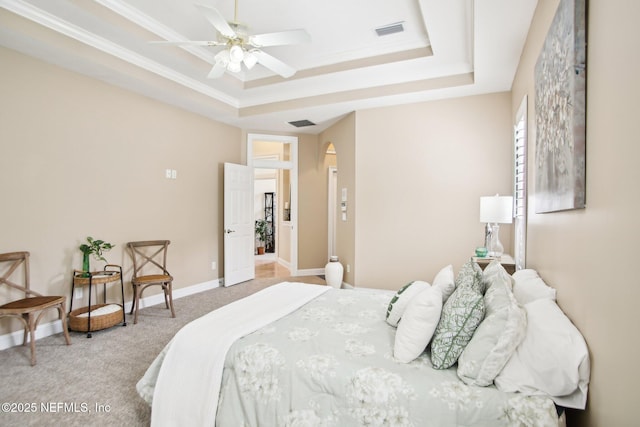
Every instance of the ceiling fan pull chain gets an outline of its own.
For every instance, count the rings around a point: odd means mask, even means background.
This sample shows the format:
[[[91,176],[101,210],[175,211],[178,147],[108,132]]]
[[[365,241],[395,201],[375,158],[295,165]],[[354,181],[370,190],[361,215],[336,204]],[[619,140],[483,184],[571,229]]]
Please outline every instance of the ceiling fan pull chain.
[[[237,17],[238,13],[238,0],[235,0],[234,17],[234,22],[239,22]]]

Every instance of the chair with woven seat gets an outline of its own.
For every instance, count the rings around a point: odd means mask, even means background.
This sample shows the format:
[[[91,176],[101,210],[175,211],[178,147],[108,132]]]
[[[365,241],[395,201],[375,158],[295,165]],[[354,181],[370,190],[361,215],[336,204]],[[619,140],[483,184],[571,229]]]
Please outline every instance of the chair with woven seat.
[[[152,241],[142,241],[128,242],[127,246],[133,261],[133,273],[131,281],[134,295],[133,302],[130,314],[134,314],[134,324],[137,323],[140,300],[142,294],[145,289],[150,286],[161,286],[164,292],[165,305],[171,312],[172,317],[175,318],[175,314],[172,297],[172,284],[173,278],[168,271],[166,267],[168,245],[170,244],[170,240],[156,240]]]
[[[31,362],[32,366],[36,364],[35,345],[36,338],[35,333],[38,325],[44,313],[49,309],[54,308],[58,310],[63,332],[67,345],[71,344],[67,328],[65,303],[67,298],[63,296],[44,296],[30,289],[29,257],[30,253],[26,251],[0,254],[0,271],[5,273],[0,279],[0,285],[6,285],[10,288],[18,290],[25,297],[10,302],[0,306],[0,317],[12,317],[21,320],[24,326],[24,334],[23,345],[27,345],[27,338],[30,342]],[[23,265],[22,281],[23,285],[14,282],[9,278]]]

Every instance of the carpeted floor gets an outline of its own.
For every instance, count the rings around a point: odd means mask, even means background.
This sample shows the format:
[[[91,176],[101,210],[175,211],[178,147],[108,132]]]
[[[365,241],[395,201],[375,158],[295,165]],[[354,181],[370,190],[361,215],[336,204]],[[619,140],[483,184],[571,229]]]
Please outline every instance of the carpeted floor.
[[[0,426],[51,426],[55,425],[76,426],[148,426],[150,422],[150,408],[137,394],[135,386],[155,357],[180,328],[190,321],[215,309],[273,284],[283,281],[300,281],[309,283],[326,284],[316,276],[293,278],[257,279],[227,288],[219,288],[175,300],[176,319],[172,318],[163,304],[143,309],[139,315],[138,324],[134,325],[132,316],[127,315],[128,326],[116,326],[107,330],[95,332],[89,340],[84,333],[71,332],[72,346],[66,346],[61,333],[37,341],[36,350],[38,362],[34,368],[29,365],[29,347],[15,347],[0,352],[0,383]]]

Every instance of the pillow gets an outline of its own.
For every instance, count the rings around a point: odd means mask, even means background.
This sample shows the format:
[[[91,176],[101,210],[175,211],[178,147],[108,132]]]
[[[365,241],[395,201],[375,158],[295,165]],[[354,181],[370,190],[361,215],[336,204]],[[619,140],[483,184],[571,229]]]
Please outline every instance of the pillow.
[[[433,287],[440,289],[443,297],[443,304],[449,298],[455,289],[455,282],[454,273],[452,265],[448,265],[439,271],[435,277],[432,284]]]
[[[443,296],[439,288],[431,287],[421,292],[410,301],[398,325],[395,337],[394,348],[394,357],[399,361],[407,364],[422,354],[430,341],[437,326],[439,321],[443,303]]]
[[[484,294],[486,286],[483,280],[483,272],[479,265],[471,260],[464,264],[459,272],[455,282],[455,288],[464,287],[471,287],[481,294]]]
[[[485,269],[483,275],[488,287],[484,296],[486,312],[485,318],[476,330],[473,336],[459,358],[457,373],[460,379],[468,385],[485,386],[490,385],[503,368],[525,336],[527,320],[525,311],[517,302],[512,292],[512,279],[499,262],[493,261]]]
[[[560,406],[581,409],[585,409],[590,371],[590,363],[588,349],[583,337],[554,301],[542,298],[525,305],[528,321],[525,337],[494,382],[499,390],[506,392],[520,392],[526,395],[548,395]]]
[[[474,331],[483,319],[485,311],[483,296],[472,287],[464,286],[456,289],[444,305],[440,319],[431,343],[431,356],[432,364],[435,369],[446,369],[455,364],[458,358],[473,335]]]
[[[556,290],[550,287],[541,279],[536,271],[531,269],[525,269],[514,272],[513,276],[515,283],[513,292],[516,299],[519,303],[523,305],[541,298],[549,299],[555,301],[556,299]]]
[[[122,306],[115,304],[108,304],[92,310],[91,311],[91,316],[100,316],[114,313],[122,310]],[[82,313],[77,315],[77,317],[89,317],[89,311]]]
[[[409,283],[396,292],[396,293],[392,298],[388,306],[386,317],[386,322],[392,326],[397,326],[411,298],[431,286],[427,282],[419,281],[414,281]]]

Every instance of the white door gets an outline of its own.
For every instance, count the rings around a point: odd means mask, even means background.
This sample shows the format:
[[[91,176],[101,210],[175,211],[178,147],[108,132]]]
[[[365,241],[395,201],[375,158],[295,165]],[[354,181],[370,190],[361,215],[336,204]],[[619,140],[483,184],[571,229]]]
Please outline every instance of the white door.
[[[253,168],[248,166],[224,163],[224,282],[224,286],[229,286],[255,278],[254,251],[254,246],[253,183]]]

